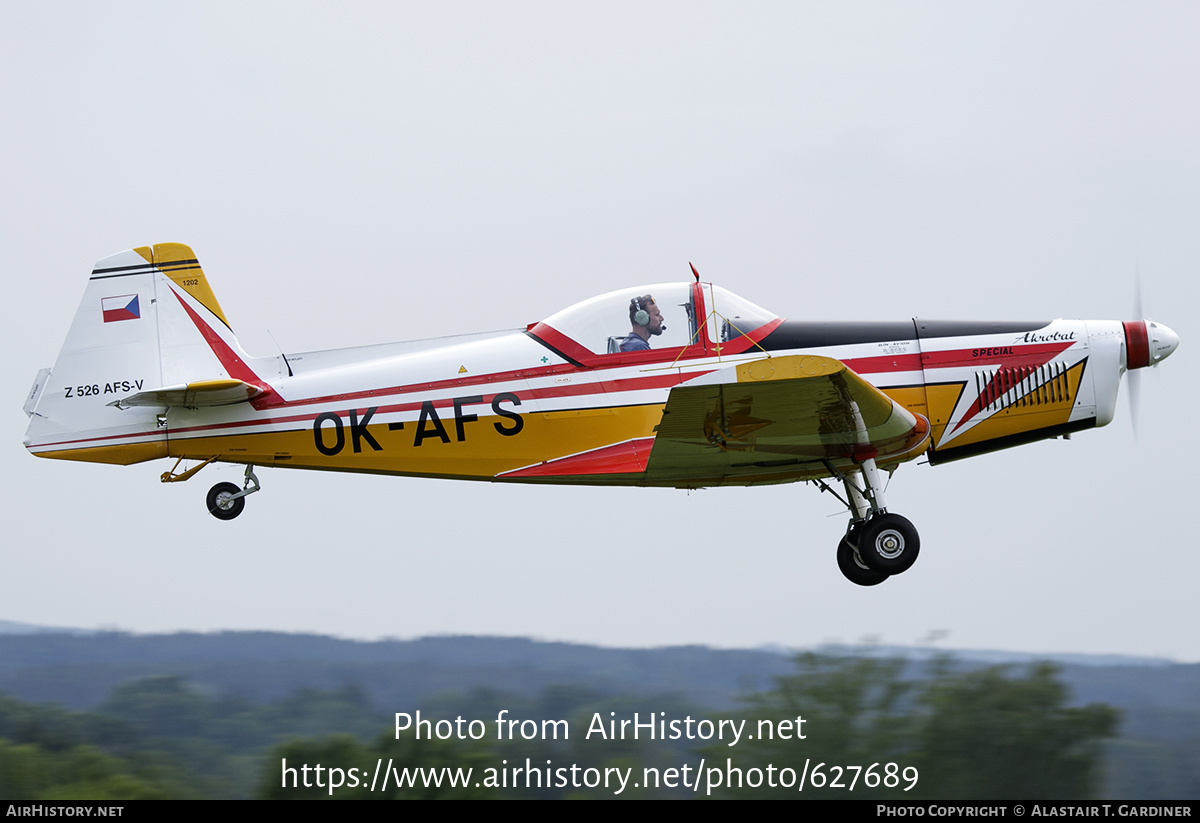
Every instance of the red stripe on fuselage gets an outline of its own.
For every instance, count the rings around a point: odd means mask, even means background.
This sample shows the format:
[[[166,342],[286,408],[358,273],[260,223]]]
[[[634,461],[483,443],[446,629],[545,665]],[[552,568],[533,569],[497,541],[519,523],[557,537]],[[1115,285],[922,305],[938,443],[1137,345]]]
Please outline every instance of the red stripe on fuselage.
[[[1000,359],[972,361],[982,364],[999,362],[1002,366],[991,378],[967,411],[954,427],[952,432],[956,432],[992,401],[984,398],[995,398],[1003,396],[1015,388],[1017,384],[1028,379],[1033,374],[1029,373],[1022,374],[1012,383],[1015,376],[1008,369],[1019,367],[1028,368],[1031,372],[1050,362],[1056,356],[1074,344],[1069,342],[1062,344],[1051,344],[1016,347],[1018,353],[1011,355],[1001,355]],[[1039,383],[1032,388],[1036,388],[1043,383]]]
[[[644,473],[655,438],[650,437],[632,440],[553,460],[525,468],[505,472],[496,476],[502,478],[623,474],[639,474]]]
[[[906,354],[904,355],[880,356],[842,359],[841,362],[858,375],[910,371],[920,371],[922,367],[921,354]]]
[[[1074,345],[1074,340],[1041,344],[985,346],[945,351],[924,352],[921,356],[923,368],[941,368],[961,366],[976,366],[996,364],[1007,366],[1027,365],[1036,366],[1043,365],[1055,356]]]
[[[161,433],[157,431],[153,431],[147,431],[99,436],[34,444],[27,447],[31,452],[37,449],[47,449],[52,446],[61,446],[109,440],[115,440],[140,437],[148,439],[144,442],[155,442],[163,439]]]
[[[242,359],[187,303],[173,288],[172,291],[230,377],[255,386],[265,393],[249,401],[256,410],[279,404],[280,400],[270,385],[263,381],[259,377]]]

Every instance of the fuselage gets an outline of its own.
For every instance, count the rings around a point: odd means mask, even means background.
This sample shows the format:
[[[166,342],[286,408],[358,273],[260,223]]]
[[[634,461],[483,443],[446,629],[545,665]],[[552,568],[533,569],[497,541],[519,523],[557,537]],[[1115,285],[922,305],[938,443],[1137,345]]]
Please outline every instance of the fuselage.
[[[116,373],[91,364],[90,343],[69,356],[72,342],[31,398],[34,411],[25,445],[37,455],[123,464],[166,457],[283,467],[497,481],[686,486],[775,483],[829,475],[829,466],[801,454],[741,463],[738,469],[691,477],[648,475],[645,466],[671,390],[733,365],[800,355],[834,358],[879,389],[919,421],[921,437],[878,457],[883,467],[927,452],[934,463],[1106,424],[1113,414],[1120,377],[1129,364],[1130,326],[1150,327],[1114,321],[954,322],[912,320],[844,323],[785,320],[709,283],[660,284],[615,292],[586,301],[519,331],[261,358],[242,353],[209,291],[198,294],[159,272],[150,293],[132,304],[141,316],[153,304],[158,324],[155,356],[129,360]],[[131,389],[213,378],[235,379],[258,393],[244,402],[132,406],[119,402]],[[640,336],[649,348],[623,352],[636,312],[647,299],[655,314]],[[1155,362],[1173,351],[1174,343],[1150,350]],[[78,335],[110,334],[99,325]],[[132,285],[106,288],[133,292]]]
[[[255,468],[274,467],[510,482],[695,488],[814,480],[841,500],[850,516],[835,555],[842,574],[858,586],[874,586],[911,568],[921,549],[919,533],[908,519],[889,509],[883,472],[925,453],[934,464],[1107,424],[1112,419],[1123,372],[1156,364],[1176,350],[1178,336],[1150,320],[809,322],[782,318],[712,283],[667,283],[615,291],[580,302],[522,330],[269,357],[252,357],[242,349],[189,246],[169,243],[127,250],[97,262],[55,365],[40,372],[24,405],[30,419],[24,445],[37,456],[120,464],[175,457],[162,482],[186,481],[212,461],[246,464],[242,485],[221,481],[210,487],[204,505],[217,520],[234,520],[261,486]]]
[[[659,351],[606,355],[585,364],[543,341],[537,329],[431,349],[360,360],[354,350],[287,357],[294,374],[272,380],[277,395],[258,404],[202,409],[171,409],[166,416],[167,456],[203,459],[218,453],[223,459],[256,464],[471,479],[612,483],[640,482],[635,473],[598,471],[594,475],[537,473],[540,465],[624,443],[653,439],[671,388],[735,363],[799,354],[815,354],[838,359],[912,413],[929,419],[934,462],[1103,425],[1113,417],[1121,343],[1105,333],[1094,343],[1088,331],[1120,331],[1121,323],[933,323],[909,320],[896,323],[779,323],[739,352]],[[777,465],[728,482],[772,482],[828,474],[820,464],[800,461],[782,471]],[[1109,371],[1114,376],[1098,391],[1093,371]],[[1104,369],[1088,370],[1089,360],[1104,359]]]

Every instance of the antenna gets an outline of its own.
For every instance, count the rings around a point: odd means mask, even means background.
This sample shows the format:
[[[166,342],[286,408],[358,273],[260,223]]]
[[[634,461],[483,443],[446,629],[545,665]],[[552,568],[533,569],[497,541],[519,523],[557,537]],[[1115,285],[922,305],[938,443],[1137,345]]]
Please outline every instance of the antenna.
[[[695,266],[689,261],[689,266],[697,282],[700,280],[700,276]]]
[[[268,334],[279,350],[282,358],[288,370],[288,377],[294,376],[291,366],[282,348],[268,328],[267,330]]]

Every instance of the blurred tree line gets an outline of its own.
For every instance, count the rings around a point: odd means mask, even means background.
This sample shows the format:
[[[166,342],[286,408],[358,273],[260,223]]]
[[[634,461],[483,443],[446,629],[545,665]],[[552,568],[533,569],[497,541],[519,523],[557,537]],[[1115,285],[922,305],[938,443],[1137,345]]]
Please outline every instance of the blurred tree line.
[[[1121,755],[1134,764],[1154,762],[1106,743],[1117,731],[1118,713],[1106,705],[1072,706],[1054,666],[966,668],[947,658],[921,670],[899,659],[800,655],[794,675],[778,678],[773,688],[748,696],[742,709],[715,713],[672,695],[628,697],[604,695],[579,686],[554,686],[528,698],[483,689],[424,701],[419,708],[425,719],[480,719],[488,728],[483,740],[414,740],[411,729],[396,740],[390,711],[382,712],[352,686],[334,691],[300,691],[283,700],[257,704],[200,691],[179,677],[145,678],[118,688],[93,712],[73,712],[0,696],[0,796],[12,799],[179,797],[329,797],[327,788],[283,788],[282,763],[371,770],[380,759],[396,767],[505,768],[633,768],[626,797],[704,797],[683,786],[633,789],[644,768],[690,768],[732,765],[753,781],[753,770],[817,768],[832,783],[836,766],[847,788],[852,776],[846,767],[893,763],[920,775],[909,792],[907,779],[869,787],[861,775],[852,793],[846,789],[722,785],[719,796],[956,798],[1087,798],[1101,792],[1106,756]],[[744,732],[756,736],[729,747],[727,741],[622,739],[583,739],[593,719],[632,719],[634,712],[668,722],[686,717],[745,721]],[[520,784],[505,789],[393,787],[387,796],[613,797],[612,788]],[[568,739],[496,739],[494,719],[503,708],[512,720],[569,720]],[[803,739],[759,738],[759,720],[772,725],[804,716]],[[334,797],[382,797],[360,787],[336,790]]]
[[[959,671],[950,658],[939,659],[921,679],[908,679],[904,660],[863,657],[838,659],[807,653],[798,658],[798,673],[778,680],[774,690],[749,697],[748,728],[758,728],[758,722],[804,715],[806,740],[759,739],[739,745],[733,758],[737,766],[789,765],[798,772],[806,760],[811,773],[819,764],[826,788],[805,788],[804,796],[909,799],[1093,798],[1099,791],[1105,741],[1116,733],[1118,712],[1102,703],[1073,708],[1053,666],[1042,663],[1018,672],[1003,666]],[[797,797],[796,788],[725,788],[722,796]],[[866,786],[866,768],[877,763],[876,777],[891,763],[896,763],[897,779]],[[731,751],[712,746],[703,751],[711,757],[729,756]],[[836,779],[847,787],[857,778],[853,792],[828,787]]]

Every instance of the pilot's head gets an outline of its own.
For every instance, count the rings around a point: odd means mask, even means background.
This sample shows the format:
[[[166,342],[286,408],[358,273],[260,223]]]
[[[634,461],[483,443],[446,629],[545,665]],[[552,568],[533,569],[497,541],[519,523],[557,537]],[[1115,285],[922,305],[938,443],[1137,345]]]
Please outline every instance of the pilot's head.
[[[663,318],[651,295],[647,294],[630,300],[630,320],[635,332],[643,330],[643,337],[650,335],[656,336],[661,335],[664,329]]]

